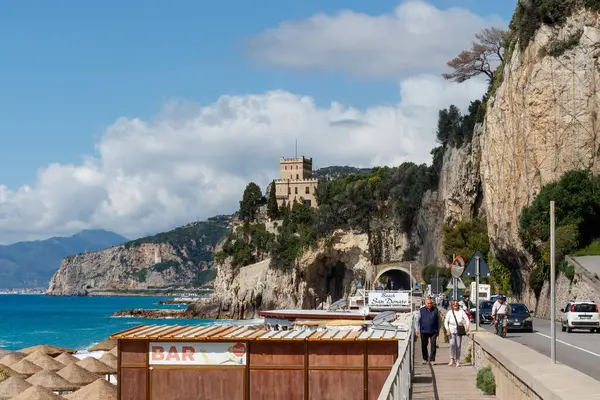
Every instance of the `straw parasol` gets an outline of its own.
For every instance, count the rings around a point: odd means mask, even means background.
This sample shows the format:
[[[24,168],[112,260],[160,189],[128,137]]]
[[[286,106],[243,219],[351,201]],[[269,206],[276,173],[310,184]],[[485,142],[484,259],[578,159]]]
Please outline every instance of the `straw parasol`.
[[[35,351],[37,352],[32,353],[23,359],[33,363],[43,369],[53,371],[58,371],[66,366],[48,355],[39,351]]]
[[[111,373],[116,373],[117,371],[117,357],[109,353],[105,353],[99,358],[99,362],[100,361],[112,368],[114,372]]]
[[[25,381],[21,378],[15,377],[11,377],[6,380],[0,383],[0,399],[5,398],[10,398],[19,394],[23,392],[32,386],[32,385]]]
[[[99,379],[91,384],[84,387],[73,393],[66,396],[67,399],[72,400],[117,400],[117,390],[115,386],[109,383],[103,379]]]
[[[116,345],[115,347],[110,350],[109,353],[115,356],[118,356],[118,349]]]
[[[11,369],[10,367],[6,366],[0,364],[0,381],[7,379],[12,376],[19,377],[25,379],[26,377],[27,376],[18,373]]]
[[[1,348],[0,349],[0,358],[1,358],[11,353],[12,353],[12,351]]]
[[[64,352],[72,354],[76,353],[76,350],[57,347],[58,346],[42,345],[38,345],[36,346],[28,347],[19,351],[27,355],[39,351],[52,357],[57,356]]]
[[[117,345],[117,339],[113,339],[109,338],[93,346],[88,349],[89,352],[96,351],[109,351]]]
[[[44,370],[34,374],[34,375],[25,381],[29,383],[36,386],[41,386],[45,388],[56,392],[71,391],[76,390],[79,386],[72,383],[63,378],[53,371]]]
[[[57,374],[68,381],[80,387],[87,385],[95,381],[101,377],[97,374],[91,372],[82,367],[75,364],[71,364],[59,371]]]
[[[42,368],[41,368],[35,364],[27,360],[24,359],[10,366],[12,370],[13,370],[18,373],[26,376],[30,376],[42,370]]]
[[[22,360],[25,356],[25,355],[21,353],[14,352],[7,355],[0,359],[0,364],[2,364],[10,367],[12,365]]]
[[[98,374],[105,375],[116,373],[116,370],[105,364],[97,359],[93,357],[87,357],[75,364],[86,369],[91,372]]]
[[[80,361],[80,359],[68,353],[61,353],[60,355],[55,357],[54,359],[64,365],[64,366],[76,363]]]
[[[45,388],[38,386],[33,386],[26,390],[21,393],[15,397],[14,397],[9,400],[64,400],[65,398],[61,396],[56,395],[51,391]]]

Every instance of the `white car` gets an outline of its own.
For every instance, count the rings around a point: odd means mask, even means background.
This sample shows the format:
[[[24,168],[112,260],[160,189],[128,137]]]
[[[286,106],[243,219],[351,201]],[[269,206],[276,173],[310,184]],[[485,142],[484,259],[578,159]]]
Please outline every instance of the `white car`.
[[[561,321],[562,331],[572,332],[573,329],[588,329],[592,332],[600,332],[600,314],[598,305],[592,301],[579,301],[577,302],[569,302],[565,308],[560,310],[563,313]]]

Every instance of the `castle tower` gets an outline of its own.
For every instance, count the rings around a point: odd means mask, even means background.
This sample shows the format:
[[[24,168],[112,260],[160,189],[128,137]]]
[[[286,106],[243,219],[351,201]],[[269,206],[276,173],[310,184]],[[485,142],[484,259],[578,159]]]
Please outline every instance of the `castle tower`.
[[[161,259],[158,247],[155,247],[154,256],[154,264],[157,264],[162,262],[162,257]]]
[[[277,202],[279,206],[286,204],[293,205],[294,201],[303,202],[312,207],[316,207],[316,191],[319,180],[312,178],[312,158],[302,156],[294,158],[280,158],[280,179],[275,181]]]

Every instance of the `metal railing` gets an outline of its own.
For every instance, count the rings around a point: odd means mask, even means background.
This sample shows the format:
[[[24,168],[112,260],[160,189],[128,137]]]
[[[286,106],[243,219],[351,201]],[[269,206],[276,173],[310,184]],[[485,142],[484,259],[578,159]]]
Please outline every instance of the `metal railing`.
[[[410,399],[412,384],[412,380],[414,368],[414,342],[415,338],[414,317],[410,325],[409,337],[402,343],[405,347],[401,351],[388,376],[379,395],[378,400],[406,400]]]

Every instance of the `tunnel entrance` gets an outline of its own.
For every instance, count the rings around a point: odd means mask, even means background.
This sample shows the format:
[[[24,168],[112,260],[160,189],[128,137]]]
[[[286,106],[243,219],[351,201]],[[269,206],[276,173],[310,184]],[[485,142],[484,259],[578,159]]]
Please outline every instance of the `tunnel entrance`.
[[[409,274],[401,270],[394,269],[390,269],[379,276],[376,282],[377,286],[386,290],[409,290],[411,287],[411,279]]]
[[[341,262],[337,262],[331,266],[328,272],[326,279],[326,295],[331,295],[332,301],[336,301],[344,297],[344,281],[347,270],[345,264]]]

